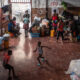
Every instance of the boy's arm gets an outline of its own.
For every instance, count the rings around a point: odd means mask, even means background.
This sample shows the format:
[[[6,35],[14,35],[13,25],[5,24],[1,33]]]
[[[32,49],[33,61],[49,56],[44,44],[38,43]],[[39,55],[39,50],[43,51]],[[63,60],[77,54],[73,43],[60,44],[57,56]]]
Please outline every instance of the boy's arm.
[[[46,46],[42,46],[43,49],[44,47],[50,49],[52,49],[50,47]]]
[[[37,51],[37,47],[36,49],[32,52],[36,52]]]

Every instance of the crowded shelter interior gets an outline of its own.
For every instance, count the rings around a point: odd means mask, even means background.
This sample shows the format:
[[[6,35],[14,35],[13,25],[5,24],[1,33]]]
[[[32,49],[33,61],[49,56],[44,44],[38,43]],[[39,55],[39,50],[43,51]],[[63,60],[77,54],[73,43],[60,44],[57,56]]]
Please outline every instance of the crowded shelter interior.
[[[0,80],[80,80],[80,0],[0,0]]]

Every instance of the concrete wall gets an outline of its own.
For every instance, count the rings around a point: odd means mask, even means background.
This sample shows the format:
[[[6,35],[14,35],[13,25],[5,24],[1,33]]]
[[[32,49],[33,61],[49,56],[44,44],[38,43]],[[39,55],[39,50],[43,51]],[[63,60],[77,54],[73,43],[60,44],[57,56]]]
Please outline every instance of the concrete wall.
[[[32,8],[46,8],[46,0],[32,0]],[[52,5],[54,1],[56,3],[57,2],[58,3],[57,8],[58,6],[59,8],[61,4],[61,0],[48,0],[48,6],[50,7],[54,7],[55,6],[56,8],[55,4],[54,6]]]
[[[33,20],[33,19],[36,14],[40,17],[42,17],[42,18],[46,16],[46,0],[32,0],[32,22]],[[49,14],[48,15],[51,19],[53,9],[59,9],[57,8],[61,6],[61,1],[59,0],[48,0],[48,12]],[[56,6],[56,4],[57,4],[57,5]],[[40,12],[41,12],[41,13],[40,14]]]
[[[63,1],[76,7],[80,7],[80,0],[48,0],[48,9],[49,17],[51,17],[53,13],[54,8],[55,9],[59,11],[56,12],[61,12],[63,9],[61,5],[61,1]],[[41,17],[45,17],[46,13],[46,0],[32,0],[32,20],[34,18],[35,14],[36,14]],[[39,14],[40,10],[42,13],[43,14]],[[74,12],[75,12],[75,11],[74,10]]]
[[[46,0],[32,0],[32,8],[46,8]]]

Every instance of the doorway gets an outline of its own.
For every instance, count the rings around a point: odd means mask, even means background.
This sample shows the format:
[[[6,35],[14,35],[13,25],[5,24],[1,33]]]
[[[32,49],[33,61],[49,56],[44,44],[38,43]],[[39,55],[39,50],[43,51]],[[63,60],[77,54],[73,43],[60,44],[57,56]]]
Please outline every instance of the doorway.
[[[31,0],[11,0],[10,2],[12,5],[12,17],[16,17],[16,22],[20,24],[20,28],[23,28],[23,16],[26,10],[28,10],[28,11],[30,15],[30,26],[31,24]]]

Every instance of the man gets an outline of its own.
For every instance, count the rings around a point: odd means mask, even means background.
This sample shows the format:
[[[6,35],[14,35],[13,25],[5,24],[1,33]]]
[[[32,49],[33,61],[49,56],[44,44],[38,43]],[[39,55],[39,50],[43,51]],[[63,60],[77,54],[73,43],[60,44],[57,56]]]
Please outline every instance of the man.
[[[52,17],[53,24],[52,24],[55,31],[55,36],[56,34],[57,29],[58,17],[58,13],[57,15],[56,10],[54,10],[54,13]]]

